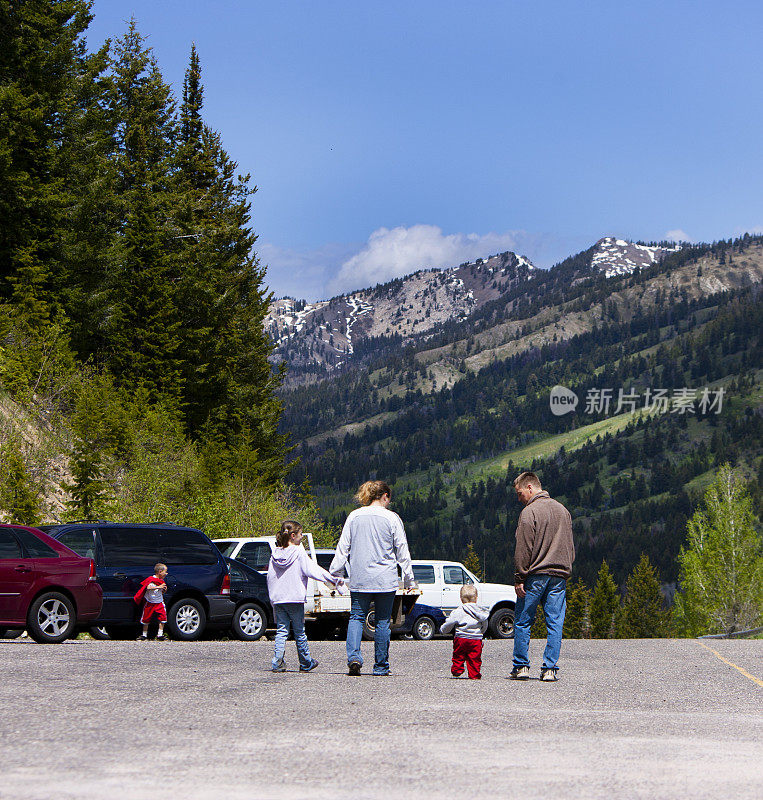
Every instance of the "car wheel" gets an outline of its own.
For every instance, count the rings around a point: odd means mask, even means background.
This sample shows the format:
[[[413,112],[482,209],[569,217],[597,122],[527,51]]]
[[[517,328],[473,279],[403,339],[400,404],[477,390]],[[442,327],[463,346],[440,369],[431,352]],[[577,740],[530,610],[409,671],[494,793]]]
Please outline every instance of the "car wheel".
[[[491,632],[495,638],[504,639],[510,639],[514,637],[514,611],[510,608],[502,608],[494,612],[490,619],[490,628]]]
[[[234,634],[238,639],[246,641],[255,641],[261,638],[265,631],[267,626],[267,617],[262,607],[255,603],[244,603],[236,609],[232,623],[232,629]]]
[[[434,637],[436,630],[436,625],[433,619],[428,616],[421,616],[416,619],[412,629],[412,634],[415,639],[422,641],[426,641],[430,640]]]
[[[57,592],[48,592],[37,598],[29,609],[27,620],[27,629],[30,637],[39,643],[60,643],[70,637],[76,624],[76,613],[72,601],[64,595]]]
[[[91,626],[88,630],[89,635],[94,639],[99,640],[108,640],[112,638],[106,628],[107,627],[101,627]]]
[[[168,614],[167,628],[172,638],[187,641],[197,640],[202,634],[206,625],[206,614],[201,603],[193,599],[187,598],[173,604]]]
[[[375,634],[375,615],[374,610],[369,610],[363,622],[362,638],[369,641],[374,640]]]

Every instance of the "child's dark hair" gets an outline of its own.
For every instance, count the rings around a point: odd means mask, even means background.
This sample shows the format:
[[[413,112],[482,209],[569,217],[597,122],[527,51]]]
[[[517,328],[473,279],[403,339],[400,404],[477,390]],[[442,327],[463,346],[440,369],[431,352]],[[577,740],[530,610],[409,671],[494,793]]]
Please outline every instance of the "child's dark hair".
[[[281,524],[279,532],[276,536],[276,546],[283,548],[289,545],[292,533],[297,533],[302,531],[302,526],[297,520],[284,520]]]

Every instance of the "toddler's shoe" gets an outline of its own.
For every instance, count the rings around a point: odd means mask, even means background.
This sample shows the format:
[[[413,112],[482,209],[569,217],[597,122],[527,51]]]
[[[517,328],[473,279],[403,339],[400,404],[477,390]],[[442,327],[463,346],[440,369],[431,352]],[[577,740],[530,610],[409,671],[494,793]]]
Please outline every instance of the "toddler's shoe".
[[[163,634],[162,635],[158,635],[156,638],[156,641],[165,642],[163,641],[168,641],[168,637]]]
[[[146,642],[148,641],[148,639],[147,635],[143,634],[138,637],[137,636],[137,641]]]

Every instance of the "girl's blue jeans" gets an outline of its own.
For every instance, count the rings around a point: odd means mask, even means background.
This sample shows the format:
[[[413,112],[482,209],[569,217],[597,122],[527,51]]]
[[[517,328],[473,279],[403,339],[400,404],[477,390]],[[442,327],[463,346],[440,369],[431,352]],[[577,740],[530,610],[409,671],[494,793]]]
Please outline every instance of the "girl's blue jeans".
[[[285,645],[291,628],[294,634],[300,666],[307,669],[312,663],[307,637],[305,633],[304,616],[304,603],[280,603],[273,606],[276,623],[276,628],[274,654],[272,663],[275,668],[284,657]]]

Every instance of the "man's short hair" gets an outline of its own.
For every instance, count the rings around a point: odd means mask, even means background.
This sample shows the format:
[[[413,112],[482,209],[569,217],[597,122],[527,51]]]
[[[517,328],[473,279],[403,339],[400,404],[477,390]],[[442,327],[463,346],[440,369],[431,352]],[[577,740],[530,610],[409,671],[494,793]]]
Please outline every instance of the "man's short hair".
[[[539,490],[542,488],[541,483],[537,475],[533,472],[529,471],[525,471],[518,475],[513,482],[514,487],[526,486],[528,484]]]
[[[472,584],[463,584],[460,590],[460,598],[462,602],[476,602],[478,595],[476,587]]]

